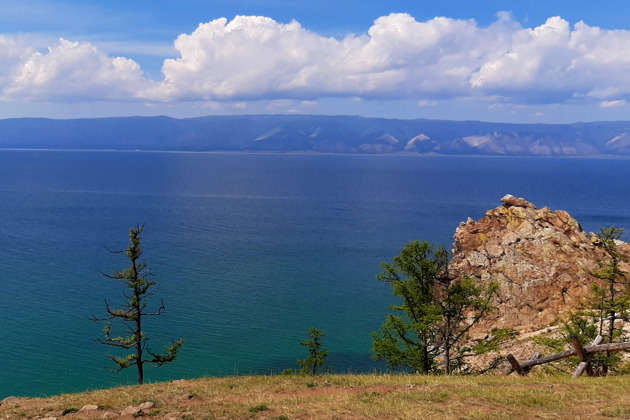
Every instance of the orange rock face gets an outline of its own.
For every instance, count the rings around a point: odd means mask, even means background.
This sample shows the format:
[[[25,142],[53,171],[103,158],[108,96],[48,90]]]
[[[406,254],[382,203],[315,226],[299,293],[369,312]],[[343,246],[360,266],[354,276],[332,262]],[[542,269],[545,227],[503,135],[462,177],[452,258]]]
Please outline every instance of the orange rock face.
[[[482,219],[476,222],[469,218],[467,222],[462,222],[456,230],[453,255],[449,270],[456,275],[467,275],[481,279],[485,283],[493,281],[500,285],[494,312],[489,315],[481,329],[488,330],[494,328],[511,328],[523,332],[536,331],[547,327],[558,318],[566,315],[569,311],[579,309],[584,299],[590,295],[590,284],[596,281],[589,273],[598,270],[601,262],[607,262],[610,258],[594,235],[585,234],[578,222],[563,210],[552,211],[546,207],[540,209],[524,199],[507,195],[502,199],[504,205],[488,211]],[[619,250],[630,256],[630,246],[626,243],[619,243]],[[625,262],[621,268],[625,271],[630,271],[630,266]]]

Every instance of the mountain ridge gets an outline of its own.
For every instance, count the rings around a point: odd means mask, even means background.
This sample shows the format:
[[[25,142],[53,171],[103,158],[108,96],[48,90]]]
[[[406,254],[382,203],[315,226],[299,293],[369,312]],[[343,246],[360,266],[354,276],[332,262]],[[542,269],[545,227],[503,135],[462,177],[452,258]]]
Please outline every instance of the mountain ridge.
[[[442,155],[525,156],[630,156],[630,121],[584,122],[565,124],[550,124],[496,123],[477,121],[434,120],[421,118],[413,120],[342,116],[268,114],[256,115],[210,116],[179,119],[166,116],[142,117],[117,117],[72,119],[16,118],[0,120],[0,149],[46,149],[192,151],[242,151],[392,154],[402,153]]]

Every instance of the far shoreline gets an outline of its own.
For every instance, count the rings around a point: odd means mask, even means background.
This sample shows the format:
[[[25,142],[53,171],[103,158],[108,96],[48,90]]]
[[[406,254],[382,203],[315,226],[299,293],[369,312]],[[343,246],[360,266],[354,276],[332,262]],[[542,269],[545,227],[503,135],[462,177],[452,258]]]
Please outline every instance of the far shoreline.
[[[397,157],[432,158],[515,158],[538,159],[588,159],[611,160],[628,160],[630,156],[608,154],[594,155],[500,155],[478,154],[440,154],[432,153],[424,154],[409,152],[387,153],[336,153],[313,151],[273,151],[241,150],[165,150],[133,149],[67,149],[45,148],[0,148],[0,152],[60,152],[83,153],[148,153],[171,154],[181,154],[252,155],[284,155],[307,156],[352,156],[375,157]]]

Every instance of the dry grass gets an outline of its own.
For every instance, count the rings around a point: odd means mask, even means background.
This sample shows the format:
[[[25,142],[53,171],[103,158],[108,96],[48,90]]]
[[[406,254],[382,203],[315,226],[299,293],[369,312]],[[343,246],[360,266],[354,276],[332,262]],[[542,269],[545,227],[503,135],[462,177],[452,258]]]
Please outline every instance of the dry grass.
[[[270,376],[210,378],[126,387],[75,394],[66,394],[44,399],[8,399],[0,407],[0,418],[110,418],[119,417],[124,408],[150,401],[156,405],[136,415],[148,418],[196,419],[477,419],[630,419],[630,376],[573,379],[562,376],[503,377],[491,376],[442,377],[407,375],[328,375],[319,377],[285,376]],[[99,409],[94,411],[72,412],[88,404],[98,405]],[[130,414],[123,418],[135,418]]]

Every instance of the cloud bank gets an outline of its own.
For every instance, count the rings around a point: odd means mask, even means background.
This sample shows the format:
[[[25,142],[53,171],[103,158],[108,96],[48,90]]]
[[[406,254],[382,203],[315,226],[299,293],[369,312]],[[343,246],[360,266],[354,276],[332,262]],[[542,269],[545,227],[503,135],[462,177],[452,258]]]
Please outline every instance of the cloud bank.
[[[630,31],[601,29],[579,22],[572,27],[560,17],[550,17],[543,26],[525,28],[503,12],[491,26],[481,27],[473,20],[462,20],[440,17],[419,23],[409,14],[393,14],[378,18],[365,34],[350,34],[340,39],[322,36],[304,28],[297,22],[279,23],[267,17],[239,16],[230,21],[224,18],[201,24],[193,33],[180,35],[173,44],[180,57],[165,59],[162,68],[163,80],[148,79],[138,64],[129,58],[109,56],[92,44],[61,39],[45,51],[35,51],[24,39],[0,35],[0,101],[138,101],[164,103],[187,101],[238,101],[294,99],[312,101],[325,97],[346,97],[368,99],[407,99],[430,105],[439,99],[477,99],[516,104],[595,103],[602,107],[625,106],[630,99]]]

